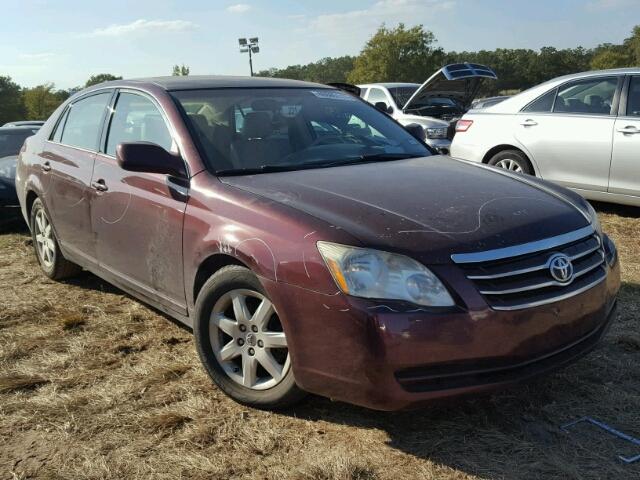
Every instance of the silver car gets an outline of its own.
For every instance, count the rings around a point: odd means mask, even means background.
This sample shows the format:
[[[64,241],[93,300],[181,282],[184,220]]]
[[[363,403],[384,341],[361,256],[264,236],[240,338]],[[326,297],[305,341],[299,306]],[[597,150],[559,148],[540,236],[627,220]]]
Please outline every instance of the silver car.
[[[451,149],[452,156],[477,162],[482,162],[516,172],[529,174],[558,183],[573,189],[589,199],[640,206],[640,68],[628,68],[581,73],[556,78],[482,110],[471,110],[458,122]]]

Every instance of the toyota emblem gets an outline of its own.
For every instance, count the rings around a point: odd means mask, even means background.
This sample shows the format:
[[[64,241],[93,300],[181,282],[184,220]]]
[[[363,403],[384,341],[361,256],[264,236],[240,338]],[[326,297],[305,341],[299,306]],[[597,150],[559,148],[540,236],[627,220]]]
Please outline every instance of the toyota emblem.
[[[555,254],[549,260],[549,270],[551,275],[557,282],[565,284],[572,281],[574,274],[573,266],[569,257],[563,254]]]

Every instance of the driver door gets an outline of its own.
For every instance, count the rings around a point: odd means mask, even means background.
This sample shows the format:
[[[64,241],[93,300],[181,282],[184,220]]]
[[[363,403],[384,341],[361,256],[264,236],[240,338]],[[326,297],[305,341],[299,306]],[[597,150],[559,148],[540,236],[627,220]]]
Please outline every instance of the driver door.
[[[118,164],[116,158],[116,146],[120,143],[141,141],[154,143],[170,151],[177,151],[167,122],[158,105],[149,97],[139,92],[122,90],[118,93],[101,151],[96,157],[92,183],[95,190],[91,206],[93,229],[96,235],[97,255],[100,267],[117,280],[124,283],[144,296],[180,314],[186,314],[182,253],[182,230],[188,192],[188,186],[166,175],[125,171]]]

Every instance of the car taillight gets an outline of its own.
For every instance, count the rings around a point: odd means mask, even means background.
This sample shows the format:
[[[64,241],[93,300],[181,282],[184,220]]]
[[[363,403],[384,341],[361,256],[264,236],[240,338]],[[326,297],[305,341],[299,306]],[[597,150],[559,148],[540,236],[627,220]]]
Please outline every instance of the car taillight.
[[[472,126],[473,122],[473,120],[459,120],[456,125],[456,132],[465,132]]]

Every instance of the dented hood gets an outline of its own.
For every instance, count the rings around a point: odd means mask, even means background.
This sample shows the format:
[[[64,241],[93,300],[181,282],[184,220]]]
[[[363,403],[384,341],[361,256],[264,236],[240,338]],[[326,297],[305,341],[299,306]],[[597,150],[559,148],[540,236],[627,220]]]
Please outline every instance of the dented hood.
[[[360,164],[338,167],[219,178],[225,183],[290,206],[327,222],[331,228],[343,229],[367,246],[410,255],[426,263],[450,263],[450,254],[475,252],[521,244],[565,233],[587,226],[589,222],[575,204],[564,197],[486,167],[478,167],[442,156],[435,156],[403,160]]]
[[[465,111],[469,109],[481,86],[485,79],[497,80],[497,76],[490,68],[479,64],[462,63],[448,65],[439,70],[421,85],[403,107],[403,111],[410,111],[425,103],[427,99],[436,97],[454,99]]]

